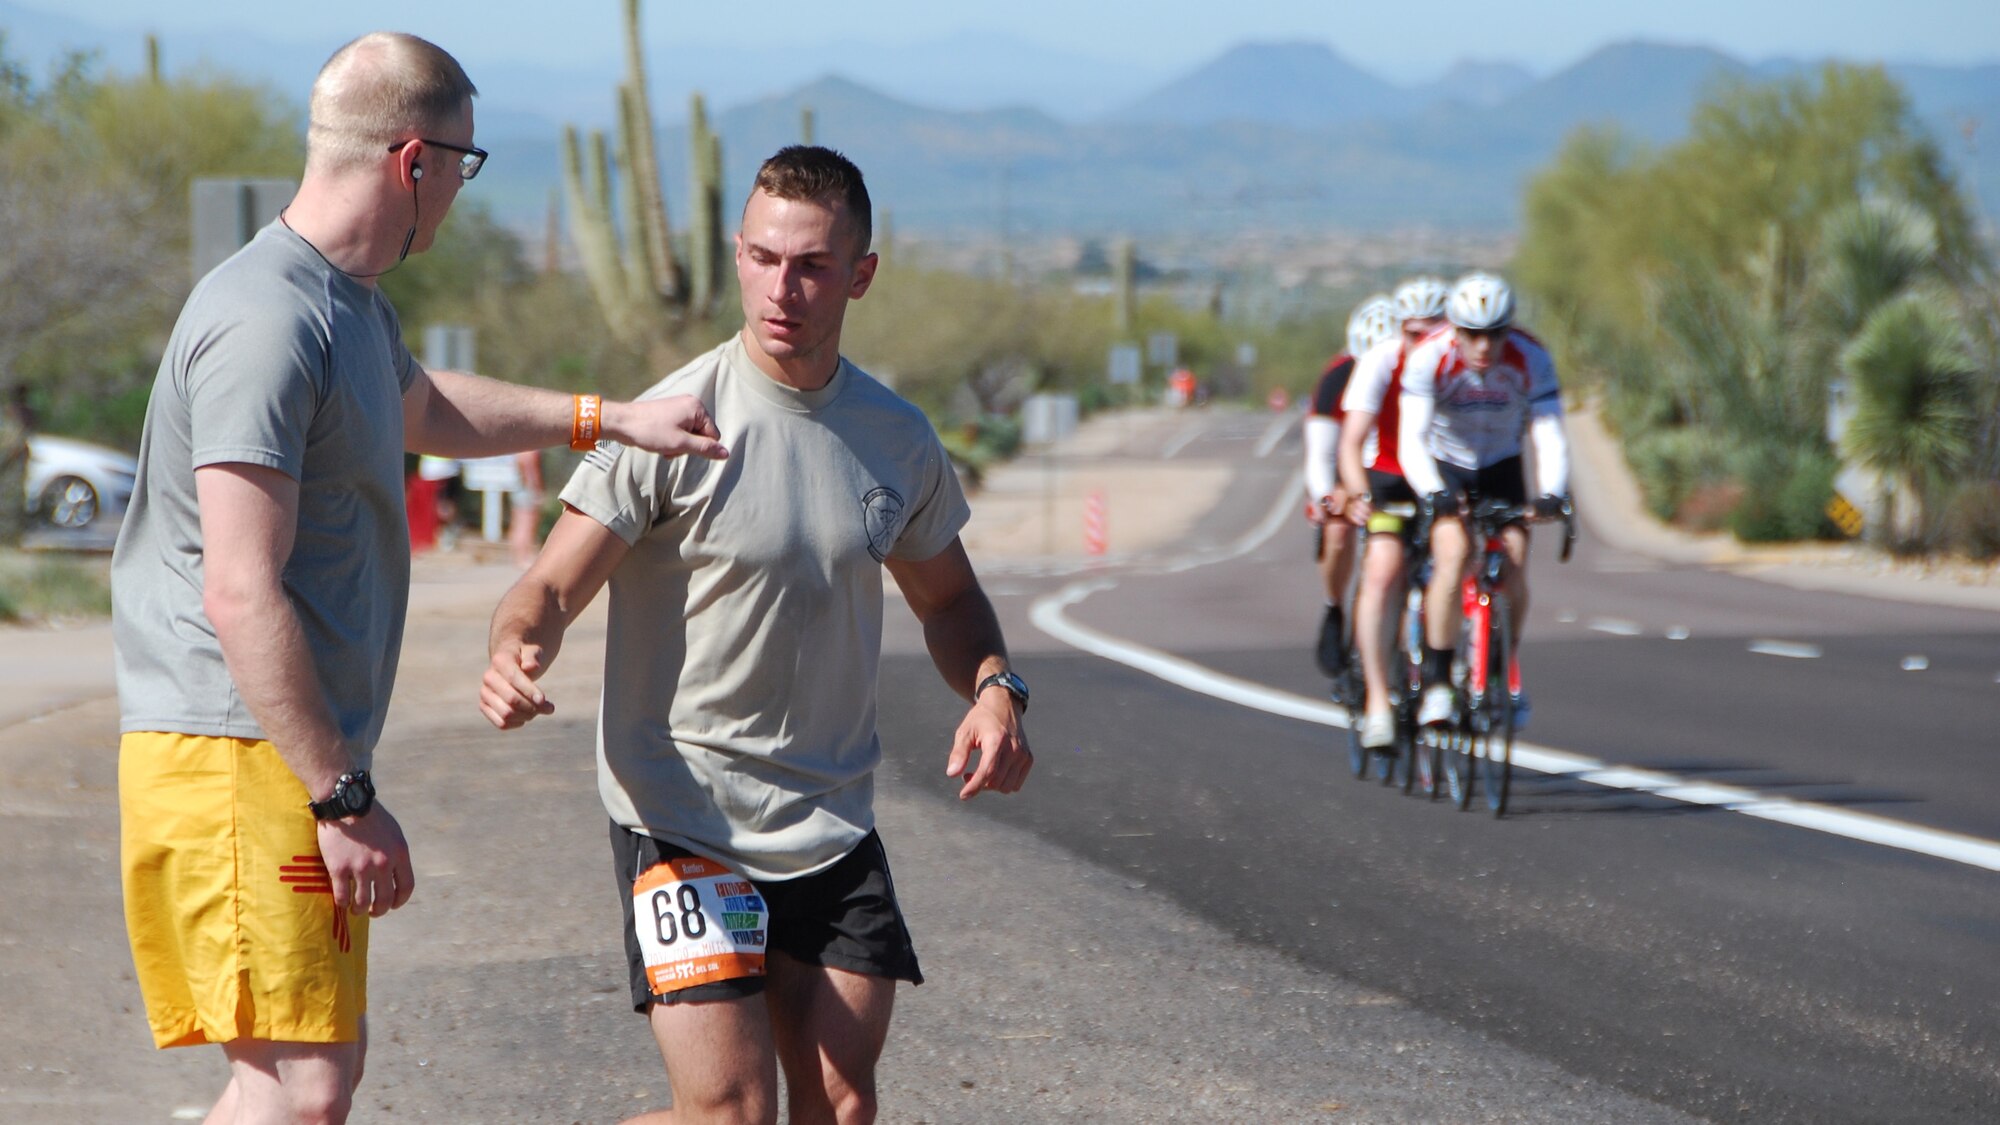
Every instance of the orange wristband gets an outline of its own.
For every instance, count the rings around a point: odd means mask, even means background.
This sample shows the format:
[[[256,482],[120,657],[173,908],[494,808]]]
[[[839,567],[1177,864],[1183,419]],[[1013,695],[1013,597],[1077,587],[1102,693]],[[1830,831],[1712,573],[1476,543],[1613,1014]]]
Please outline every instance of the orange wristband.
[[[600,435],[602,406],[600,395],[575,395],[574,400],[574,411],[570,444],[571,449],[580,452],[589,452],[595,450]]]

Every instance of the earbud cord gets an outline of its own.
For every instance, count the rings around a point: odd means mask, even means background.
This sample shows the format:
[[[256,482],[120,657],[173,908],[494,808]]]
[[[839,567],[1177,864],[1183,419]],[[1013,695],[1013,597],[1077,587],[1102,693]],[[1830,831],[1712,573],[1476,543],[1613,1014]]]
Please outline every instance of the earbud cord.
[[[384,270],[371,273],[358,273],[346,270],[333,263],[315,244],[291,227],[286,217],[287,208],[281,209],[278,218],[281,224],[298,237],[326,264],[335,271],[356,280],[363,280],[381,277],[398,269],[407,258],[417,232],[421,212],[416,183],[413,178],[412,196],[413,204],[413,223],[406,233],[396,263]]]

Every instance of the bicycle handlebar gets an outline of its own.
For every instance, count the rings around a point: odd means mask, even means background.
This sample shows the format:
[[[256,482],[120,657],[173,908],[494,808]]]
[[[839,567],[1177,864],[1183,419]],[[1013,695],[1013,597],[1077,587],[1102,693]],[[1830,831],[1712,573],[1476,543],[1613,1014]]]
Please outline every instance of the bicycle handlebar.
[[[1534,503],[1514,504],[1504,500],[1482,499],[1464,513],[1468,522],[1482,539],[1491,537],[1507,524],[1519,521],[1535,522],[1560,518],[1564,525],[1564,537],[1558,560],[1565,563],[1570,559],[1577,536],[1574,502],[1567,496],[1561,498],[1561,506],[1556,516],[1539,516]]]

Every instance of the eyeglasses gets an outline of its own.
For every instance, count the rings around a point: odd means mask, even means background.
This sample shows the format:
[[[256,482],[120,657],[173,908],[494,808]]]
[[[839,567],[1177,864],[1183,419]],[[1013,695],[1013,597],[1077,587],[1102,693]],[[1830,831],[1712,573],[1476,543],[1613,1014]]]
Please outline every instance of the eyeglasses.
[[[462,154],[458,170],[462,181],[470,181],[476,177],[489,155],[486,150],[476,147],[466,147],[421,137],[397,142],[388,146],[387,152],[396,153],[414,141]]]

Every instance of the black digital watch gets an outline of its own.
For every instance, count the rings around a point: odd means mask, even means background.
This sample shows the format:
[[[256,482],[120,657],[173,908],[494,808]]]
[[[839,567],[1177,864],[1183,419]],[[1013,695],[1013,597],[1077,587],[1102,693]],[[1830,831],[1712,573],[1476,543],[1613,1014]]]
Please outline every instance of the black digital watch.
[[[362,770],[346,772],[338,778],[330,795],[324,800],[309,803],[309,807],[316,820],[323,821],[363,816],[373,808],[375,790],[368,773]]]

